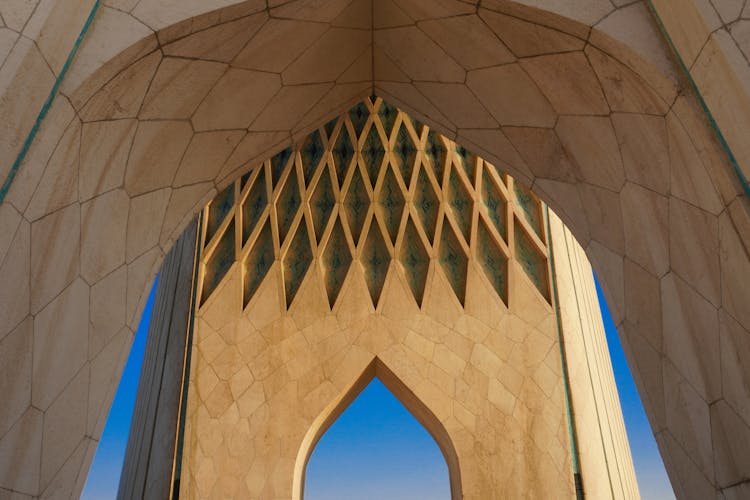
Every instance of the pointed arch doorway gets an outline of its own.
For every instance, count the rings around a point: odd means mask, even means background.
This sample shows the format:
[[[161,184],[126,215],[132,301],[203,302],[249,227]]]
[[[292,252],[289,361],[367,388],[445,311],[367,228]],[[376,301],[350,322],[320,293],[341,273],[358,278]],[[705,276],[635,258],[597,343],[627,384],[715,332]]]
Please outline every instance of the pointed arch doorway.
[[[448,433],[438,418],[386,365],[383,361],[376,357],[353,383],[337,398],[330,403],[318,416],[310,427],[302,443],[296,459],[294,474],[293,499],[298,500],[304,499],[307,469],[312,454],[320,440],[337,420],[373,381],[378,380],[401,403],[432,437],[442,453],[448,470],[450,499],[462,499],[460,470],[458,456]]]

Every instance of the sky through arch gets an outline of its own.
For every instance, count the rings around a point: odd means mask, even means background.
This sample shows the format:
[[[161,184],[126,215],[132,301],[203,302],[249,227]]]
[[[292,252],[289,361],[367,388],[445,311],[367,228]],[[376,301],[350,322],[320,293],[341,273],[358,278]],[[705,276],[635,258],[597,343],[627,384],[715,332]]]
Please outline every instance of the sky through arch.
[[[374,378],[322,436],[313,450],[307,465],[304,500],[348,500],[354,498],[362,500],[450,500],[450,489],[448,467],[439,446],[428,432],[378,378]]]

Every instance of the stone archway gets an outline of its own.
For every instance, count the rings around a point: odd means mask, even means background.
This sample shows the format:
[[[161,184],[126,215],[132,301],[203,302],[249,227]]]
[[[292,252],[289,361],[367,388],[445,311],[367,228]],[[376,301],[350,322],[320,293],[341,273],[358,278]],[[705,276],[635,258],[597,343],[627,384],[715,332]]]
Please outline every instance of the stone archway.
[[[303,498],[306,472],[308,461],[319,440],[338,418],[359,395],[364,388],[376,377],[381,381],[431,435],[440,449],[446,462],[449,476],[451,497],[456,499],[463,498],[461,490],[461,474],[458,457],[450,437],[438,418],[417,397],[386,365],[382,360],[375,358],[355,381],[351,383],[347,391],[335,399],[315,420],[305,437],[297,457],[294,472],[293,498],[297,500]]]
[[[592,0],[582,20],[574,14],[498,0],[476,6],[457,1],[437,2],[427,13],[414,1],[374,3],[359,0],[316,3],[304,0],[269,8],[249,1],[188,19],[171,9],[134,8],[130,13],[103,6],[65,84],[4,201],[0,301],[0,354],[7,358],[9,402],[0,415],[0,448],[10,465],[0,468],[0,487],[33,495],[80,491],[150,281],[167,249],[197,209],[254,163],[289,144],[365,95],[379,94],[503,168],[528,185],[560,215],[584,247],[600,277],[673,484],[680,498],[701,498],[746,488],[749,394],[744,356],[748,351],[748,212],[726,159],[693,96],[684,92],[642,2],[616,9],[608,2]]]

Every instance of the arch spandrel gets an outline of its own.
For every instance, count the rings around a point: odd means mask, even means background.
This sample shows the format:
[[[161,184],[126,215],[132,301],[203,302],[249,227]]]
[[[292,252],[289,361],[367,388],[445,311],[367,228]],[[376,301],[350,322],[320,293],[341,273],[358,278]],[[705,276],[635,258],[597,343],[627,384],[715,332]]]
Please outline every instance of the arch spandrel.
[[[299,88],[276,94],[269,105],[289,124],[299,120],[296,130],[246,130],[244,122],[237,131],[245,134],[229,154],[206,161],[212,173],[205,184],[177,185],[174,177],[187,168],[184,154],[200,136],[194,132],[184,139],[185,147],[168,158],[153,137],[173,145],[177,139],[159,127],[152,136],[139,114],[145,97],[162,65],[166,48],[151,52],[154,36],[127,29],[122,38],[100,29],[86,43],[105,52],[82,52],[63,88],[72,105],[58,98],[4,202],[6,221],[15,229],[2,235],[8,249],[0,271],[6,284],[31,276],[29,291],[19,289],[20,301],[1,301],[0,314],[6,335],[27,315],[60,306],[60,293],[70,288],[84,265],[78,258],[81,246],[101,265],[95,283],[85,283],[124,299],[115,309],[118,326],[133,326],[145,302],[149,282],[170,242],[205,201],[256,162],[296,141],[311,129],[373,91],[505,169],[547,201],[580,240],[597,271],[619,327],[641,390],[652,402],[651,416],[666,412],[660,389],[673,383],[661,378],[662,364],[671,363],[677,378],[697,390],[696,405],[702,408],[716,396],[702,390],[723,374],[697,352],[719,350],[718,327],[704,334],[696,325],[716,322],[692,320],[686,296],[739,326],[725,334],[733,343],[750,329],[743,276],[750,272],[745,233],[747,211],[726,160],[692,95],[681,95],[672,103],[677,88],[669,70],[644,60],[645,49],[605,26],[621,9],[603,19],[606,44],[595,27],[582,50],[610,109],[605,115],[576,115],[546,127],[504,122],[494,97],[455,83],[456,78],[420,83],[377,43],[363,45],[361,54],[320,92],[316,75]],[[113,225],[109,216],[94,219],[71,215],[86,202],[77,192],[81,174],[97,180],[89,194],[95,200],[121,185],[139,157],[174,169],[165,183],[150,185],[141,195],[130,198],[127,223]],[[694,474],[680,464],[709,463],[716,452],[731,458],[737,453],[718,444],[710,449],[693,444],[682,422],[666,420],[660,444],[672,458],[668,466],[674,485],[693,480],[706,490],[689,488],[680,495],[726,487],[734,483],[709,468]],[[529,29],[549,30],[585,40],[588,26],[545,11],[540,4],[529,10],[509,2],[492,2],[512,18],[530,22]],[[654,115],[662,130],[648,150],[629,150],[627,131],[618,129],[611,113]],[[398,8],[375,13],[375,25],[421,30],[408,3]],[[427,40],[426,59],[444,69],[464,75],[467,71],[434,41]],[[577,132],[596,128],[599,121],[616,138],[615,145],[596,152]],[[625,182],[621,190],[595,179],[600,158],[616,166]],[[738,380],[738,388],[724,395],[731,411],[744,407],[750,391]],[[673,351],[661,341],[665,329],[685,332],[682,351]],[[95,241],[109,237],[126,243],[105,256]],[[294,98],[308,99],[311,94],[319,99],[300,119]],[[120,120],[136,120],[135,133],[110,134]],[[658,311],[647,308],[637,299],[645,293],[661,298]],[[540,103],[555,110],[555,96],[544,94],[545,86],[539,81]],[[42,350],[50,333],[35,325],[35,345]],[[695,221],[709,229],[699,241],[687,230]],[[720,437],[720,431],[702,422],[693,432]],[[643,185],[642,170],[655,171],[660,183]],[[201,18],[200,28],[222,24],[222,15]],[[629,278],[633,265],[649,277],[637,283]],[[45,476],[36,488],[22,489],[32,494],[42,493],[50,482]],[[89,336],[110,338],[98,325],[93,320]],[[12,422],[27,408],[20,404],[7,410]],[[304,13],[309,2],[291,2],[284,7]],[[663,317],[651,330],[641,325],[656,313]],[[19,375],[18,387],[36,376],[29,370]],[[66,164],[63,151],[80,149],[81,153]],[[459,103],[472,113],[461,115],[450,109]],[[180,39],[188,22],[183,23],[170,35]],[[511,80],[506,87],[511,95],[521,80]],[[62,178],[68,190],[50,190]],[[117,270],[125,270],[125,279],[113,279]],[[112,23],[113,29],[125,29],[129,23]],[[41,457],[40,444],[28,456]],[[366,59],[371,49],[371,65],[357,63]],[[56,426],[51,413],[45,425]],[[79,243],[68,235],[82,233]],[[31,216],[30,203],[41,213]],[[304,15],[288,15],[296,23]],[[740,360],[733,367],[744,374]],[[92,352],[86,366],[99,355]],[[672,219],[684,222],[672,228]],[[567,126],[566,120],[583,126]]]

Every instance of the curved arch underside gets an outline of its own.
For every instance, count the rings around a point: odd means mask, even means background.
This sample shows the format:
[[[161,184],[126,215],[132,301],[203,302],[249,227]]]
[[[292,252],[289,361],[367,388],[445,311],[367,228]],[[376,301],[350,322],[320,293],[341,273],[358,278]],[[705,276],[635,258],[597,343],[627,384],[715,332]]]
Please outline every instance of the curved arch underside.
[[[743,443],[750,442],[748,372],[741,360],[748,356],[750,315],[747,205],[693,95],[683,92],[643,2],[615,9],[608,1],[591,0],[573,13],[553,2],[489,1],[478,6],[457,0],[419,1],[299,0],[276,6],[250,1],[206,13],[204,4],[180,7],[144,0],[134,5],[103,6],[58,97],[0,210],[4,231],[0,238],[0,354],[14,361],[3,365],[9,402],[0,411],[0,446],[12,465],[0,467],[0,487],[32,495],[79,492],[152,278],[166,250],[199,208],[250,168],[371,93],[381,96],[525,182],[562,217],[585,249],[600,278],[671,479],[680,498],[707,498],[746,479],[750,467]]]

